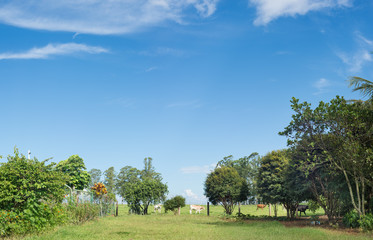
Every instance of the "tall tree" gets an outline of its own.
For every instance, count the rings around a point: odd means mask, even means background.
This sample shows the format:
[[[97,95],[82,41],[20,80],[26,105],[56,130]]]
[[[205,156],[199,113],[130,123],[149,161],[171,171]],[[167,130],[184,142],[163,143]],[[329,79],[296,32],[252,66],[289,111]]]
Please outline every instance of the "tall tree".
[[[102,173],[101,170],[93,168],[94,169],[92,169],[87,173],[89,173],[91,177],[91,181],[89,185],[89,187],[92,187],[96,184],[94,183],[98,183],[101,181],[101,177]]]
[[[116,179],[117,175],[115,171],[114,167],[111,167],[104,171],[104,183],[107,190],[109,194],[114,195],[115,197],[116,189]]]
[[[225,157],[217,163],[217,167],[225,166],[234,168],[238,172],[241,177],[245,179],[248,186],[249,186],[250,192],[251,197],[255,197],[257,193],[256,187],[256,183],[259,166],[259,158],[260,160],[259,153],[255,152],[248,155],[250,156],[245,156],[236,160],[234,160],[232,155]]]
[[[90,184],[91,178],[89,174],[86,170],[86,168],[83,159],[77,155],[72,155],[66,160],[61,161],[57,164],[56,169],[64,173],[69,176],[68,185],[72,188],[74,188],[78,190],[82,190]]]
[[[369,106],[360,102],[350,104],[342,97],[337,96],[328,103],[320,102],[317,108],[312,109],[310,104],[306,102],[300,104],[298,99],[292,98],[292,108],[295,112],[290,123],[281,134],[287,136],[289,145],[295,144],[303,139],[310,139],[312,145],[317,142],[326,158],[332,165],[335,171],[340,171],[344,177],[349,190],[351,203],[356,211],[361,215],[365,215],[366,185],[373,186],[373,177],[371,173],[373,170],[373,160],[371,157],[373,154],[373,140],[372,136],[373,128],[373,112]],[[331,143],[336,147],[330,148]]]

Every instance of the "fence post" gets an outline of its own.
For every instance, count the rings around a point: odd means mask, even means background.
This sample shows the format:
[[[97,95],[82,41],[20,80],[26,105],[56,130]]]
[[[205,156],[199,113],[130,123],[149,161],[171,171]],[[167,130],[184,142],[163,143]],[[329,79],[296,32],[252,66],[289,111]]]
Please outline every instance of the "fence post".
[[[209,216],[210,215],[209,210],[210,210],[209,207],[209,202],[207,202],[207,216]]]
[[[118,214],[118,200],[116,203],[116,210],[115,215],[117,218]]]

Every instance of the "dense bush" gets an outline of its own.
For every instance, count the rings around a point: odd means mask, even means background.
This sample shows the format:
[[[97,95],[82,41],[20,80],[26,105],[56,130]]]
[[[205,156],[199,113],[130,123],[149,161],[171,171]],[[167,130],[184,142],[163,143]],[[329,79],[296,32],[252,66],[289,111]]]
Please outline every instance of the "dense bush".
[[[170,210],[174,212],[175,216],[178,212],[180,215],[180,208],[185,206],[185,198],[181,196],[175,196],[175,197],[166,201],[165,200],[164,206],[166,214],[168,210]]]
[[[358,222],[360,226],[363,231],[373,231],[373,214],[367,214],[363,216],[362,217]]]
[[[24,211],[19,212],[15,210],[9,211],[4,210],[0,211],[0,236],[4,237],[13,234],[18,234],[22,235],[28,233],[41,231],[50,227],[62,224],[68,221],[67,215],[61,205],[56,205],[44,203],[34,203],[27,206]]]
[[[0,224],[0,235],[5,236],[13,234],[22,234],[39,231],[62,222],[66,220],[61,211],[61,203],[64,193],[64,186],[66,182],[66,178],[64,174],[55,170],[54,164],[46,164],[46,161],[39,162],[36,158],[32,159],[28,159],[15,149],[14,156],[8,156],[8,161],[0,165]]]

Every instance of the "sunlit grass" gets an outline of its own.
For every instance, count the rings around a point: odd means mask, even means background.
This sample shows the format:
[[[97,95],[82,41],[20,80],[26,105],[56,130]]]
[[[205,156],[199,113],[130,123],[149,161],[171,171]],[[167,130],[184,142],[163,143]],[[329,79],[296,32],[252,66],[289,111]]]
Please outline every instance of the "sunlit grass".
[[[211,217],[206,216],[206,211],[200,214],[196,214],[190,215],[188,206],[182,209],[180,216],[176,216],[172,213],[153,213],[147,216],[129,215],[127,207],[121,206],[118,218],[111,216],[79,226],[67,226],[61,227],[40,236],[35,236],[28,239],[78,239],[80,240],[87,239],[190,239],[274,239],[278,240],[287,239],[371,239],[366,235],[352,235],[309,227],[301,228],[287,228],[277,221],[256,221],[240,222],[233,219],[223,219],[223,208],[220,206],[211,206]],[[257,211],[255,206],[242,206],[242,214],[261,215],[268,214],[268,209]],[[287,214],[280,207],[281,214]]]

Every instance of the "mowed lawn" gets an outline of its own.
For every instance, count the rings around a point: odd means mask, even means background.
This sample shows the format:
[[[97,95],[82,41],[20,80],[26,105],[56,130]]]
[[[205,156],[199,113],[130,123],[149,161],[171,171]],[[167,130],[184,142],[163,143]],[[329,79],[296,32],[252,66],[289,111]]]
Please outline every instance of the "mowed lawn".
[[[220,206],[211,206],[211,217],[206,216],[206,211],[199,215],[197,214],[190,215],[188,206],[183,208],[180,216],[175,216],[171,213],[154,213],[146,216],[128,215],[128,209],[121,205],[118,217],[109,216],[83,225],[75,226],[63,226],[39,236],[34,236],[26,239],[80,239],[78,240],[88,239],[171,239],[261,239],[265,240],[270,239],[297,239],[372,239],[372,235],[362,234],[350,234],[339,231],[328,230],[315,227],[284,227],[281,222],[275,221],[252,221],[242,222],[223,218],[223,208]],[[255,206],[242,206],[242,213],[255,215],[268,214],[268,209],[256,211]],[[281,216],[285,213],[280,207]]]

